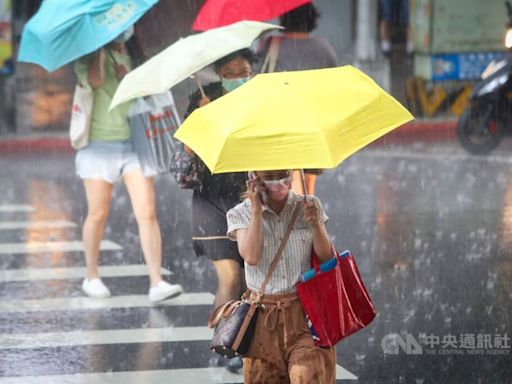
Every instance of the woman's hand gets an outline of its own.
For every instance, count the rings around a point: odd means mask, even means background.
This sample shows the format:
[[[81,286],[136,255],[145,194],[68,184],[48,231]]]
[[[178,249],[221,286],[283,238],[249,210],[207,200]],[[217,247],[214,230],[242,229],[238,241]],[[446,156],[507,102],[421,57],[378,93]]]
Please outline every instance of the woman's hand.
[[[127,67],[122,64],[117,64],[116,62],[115,67],[116,79],[121,80],[129,71]]]
[[[321,262],[325,262],[331,258],[331,243],[324,224],[321,217],[321,212],[318,201],[315,199],[303,203],[304,216],[304,221],[311,226],[313,237],[313,247],[316,254],[320,261]]]
[[[208,104],[209,102],[210,104],[210,99],[206,96],[202,96],[200,100],[199,101],[199,107],[202,107]]]
[[[305,222],[310,225],[314,227],[319,225],[320,224],[321,224],[320,216],[320,212],[319,208],[315,202],[316,201],[308,201],[304,203],[304,215],[303,217]]]
[[[106,54],[104,48],[101,48],[95,52],[91,55],[90,60],[88,66],[88,75],[87,80],[91,87],[94,89],[100,88],[103,85],[105,77],[105,62]]]
[[[251,203],[251,216],[248,229],[238,229],[236,234],[239,252],[242,257],[248,265],[254,266],[258,265],[261,259],[263,246],[263,223],[262,215],[263,205],[261,195],[265,190],[263,183],[258,177],[247,181],[247,197]]]
[[[263,183],[257,178],[246,181],[247,189],[247,198],[251,201],[251,205],[253,213],[261,214],[263,208],[262,193],[265,193],[265,188]]]

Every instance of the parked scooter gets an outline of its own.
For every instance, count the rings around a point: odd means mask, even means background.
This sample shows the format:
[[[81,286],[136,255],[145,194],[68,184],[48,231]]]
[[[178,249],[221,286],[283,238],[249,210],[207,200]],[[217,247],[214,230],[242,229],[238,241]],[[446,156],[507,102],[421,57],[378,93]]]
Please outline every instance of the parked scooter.
[[[504,59],[497,62],[491,62],[482,74],[482,81],[476,85],[470,96],[469,105],[459,119],[457,125],[457,137],[462,146],[469,152],[473,154],[484,155],[488,154],[499,145],[504,135],[512,135],[512,53],[507,52]],[[512,6],[508,0],[505,4],[507,8],[509,20],[504,44],[509,51],[512,47]]]

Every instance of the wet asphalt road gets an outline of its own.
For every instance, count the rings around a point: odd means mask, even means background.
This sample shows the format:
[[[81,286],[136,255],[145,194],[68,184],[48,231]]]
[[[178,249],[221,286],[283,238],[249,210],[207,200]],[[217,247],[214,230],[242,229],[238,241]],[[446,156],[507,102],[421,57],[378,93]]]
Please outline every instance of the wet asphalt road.
[[[368,328],[342,341],[337,347],[338,363],[349,372],[338,382],[371,383],[512,383],[512,156],[506,145],[485,159],[466,155],[456,144],[375,147],[362,151],[320,178],[317,193],[331,218],[327,227],[338,249],[351,249],[379,314]],[[193,255],[190,237],[190,191],[180,190],[168,176],[157,179],[158,211],[164,242],[164,268],[173,272],[168,278],[183,285],[187,293],[199,293],[198,301],[169,303],[152,308],[144,299],[149,285],[143,269],[135,269],[143,262],[127,193],[122,185],[116,186],[105,236],[111,247],[101,253],[102,266],[135,266],[129,270],[103,279],[120,302],[99,307],[82,300],[80,270],[71,276],[68,272],[84,266],[83,253],[73,248],[80,239],[80,226],[86,210],[83,187],[74,174],[74,159],[71,154],[21,155],[0,155],[0,383],[49,382],[113,382],[119,372],[151,372],[155,375],[139,382],[192,382],[174,374],[198,374],[209,367],[210,382],[238,382],[223,376],[222,364],[208,349],[207,335],[200,335],[206,325],[216,281],[210,262]],[[43,270],[42,276],[19,274]],[[52,249],[37,248],[52,243]],[[61,276],[55,268],[66,268]]]

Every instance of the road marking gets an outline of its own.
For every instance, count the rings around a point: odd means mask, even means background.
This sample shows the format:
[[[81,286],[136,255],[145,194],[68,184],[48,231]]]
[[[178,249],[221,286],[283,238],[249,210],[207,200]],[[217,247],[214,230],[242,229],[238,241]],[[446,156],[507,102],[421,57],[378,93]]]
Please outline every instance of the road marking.
[[[34,212],[35,210],[32,206],[26,205],[0,205],[0,212]]]
[[[211,340],[213,334],[213,330],[207,327],[165,327],[161,328],[124,329],[108,330],[102,330],[63,332],[33,333],[23,334],[0,334],[0,349],[22,349],[75,346],[138,343],[165,342],[198,341]]]
[[[82,278],[86,275],[86,267],[73,267],[71,268],[42,268],[20,269],[0,270],[0,282],[25,281],[50,280],[56,280]],[[147,265],[139,265],[102,266],[99,267],[101,277],[114,277],[137,276],[147,276],[148,272]],[[161,268],[162,275],[171,275],[171,272],[163,268]]]
[[[358,377],[343,367],[338,364],[336,367],[336,380],[358,380]]]
[[[37,300],[4,300],[0,301],[0,312],[16,312],[39,311],[53,311],[64,310],[62,311],[101,309],[123,308],[149,307],[154,305],[163,306],[183,306],[206,305],[212,305],[214,301],[214,295],[208,292],[200,292],[198,293],[184,293],[177,297],[154,304],[150,303],[147,295],[137,295],[115,296],[105,299],[95,299],[87,297],[57,298],[52,298]]]
[[[48,221],[43,220],[41,221],[0,221],[0,230],[26,229],[36,229],[59,228],[65,228],[76,227],[76,224],[68,221],[60,220],[46,220]]]
[[[122,384],[129,383],[162,384],[176,383],[183,384],[204,384],[243,383],[243,375],[230,373],[225,369],[221,367],[213,367],[209,368],[195,368],[145,371],[123,372],[87,373],[64,375],[58,375],[44,376],[44,384]],[[0,384],[40,384],[43,376],[31,376],[29,377],[8,377],[0,378]]]
[[[0,244],[0,254],[22,254],[31,253],[54,252],[65,252],[82,251],[84,250],[82,241],[56,241],[54,242],[38,242],[16,243],[6,243]],[[123,250],[120,245],[108,240],[105,240],[100,243],[100,250]]]
[[[122,384],[129,383],[162,384],[176,383],[183,384],[195,384],[199,383],[204,384],[243,383],[243,374],[234,374],[221,367],[211,367],[209,368],[200,368],[178,369],[145,371],[123,372],[89,373],[62,375],[44,375],[44,384]],[[43,376],[27,376],[23,377],[8,377],[0,378],[0,384],[40,384]],[[336,380],[357,380],[357,377],[339,365],[336,368]]]

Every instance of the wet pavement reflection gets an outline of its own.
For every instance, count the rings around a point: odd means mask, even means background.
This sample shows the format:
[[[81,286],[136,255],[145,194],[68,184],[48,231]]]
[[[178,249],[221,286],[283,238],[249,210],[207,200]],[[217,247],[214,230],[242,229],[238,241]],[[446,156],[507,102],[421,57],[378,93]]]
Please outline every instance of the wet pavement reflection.
[[[368,328],[342,341],[337,347],[339,364],[357,377],[359,383],[510,383],[512,374],[511,340],[512,324],[512,159],[504,149],[491,158],[470,157],[455,146],[447,145],[434,149],[424,146],[371,148],[358,153],[336,169],[327,171],[319,180],[317,192],[331,218],[327,227],[339,250],[351,249],[378,311],[378,316]],[[70,308],[66,310],[8,310],[0,304],[0,376],[9,377],[87,373],[208,368],[225,364],[209,351],[207,337],[193,339],[191,327],[205,327],[211,303],[187,306],[129,307],[130,299],[147,294],[148,280],[144,275],[106,277],[105,281],[115,296],[126,297],[127,306],[115,308]],[[83,188],[73,173],[74,160],[71,154],[1,156],[0,161],[0,271],[61,267],[72,268],[85,266],[80,250],[37,250],[39,242],[72,242],[80,240],[80,228],[86,209]],[[179,189],[168,175],[157,179],[158,213],[164,239],[164,267],[172,272],[171,279],[183,285],[187,293],[215,291],[216,278],[210,263],[194,255],[190,238],[190,191]],[[131,265],[143,263],[135,223],[126,191],[121,184],[114,188],[111,211],[104,238],[123,248],[102,251],[101,265]],[[34,301],[81,297],[80,277],[41,279],[13,279],[0,274],[0,301]],[[76,344],[59,344],[59,333],[71,333],[82,332],[82,339]],[[7,335],[19,335],[19,348],[5,348]],[[32,208],[28,211],[1,209],[9,205],[25,205]],[[43,223],[19,229],[20,222]],[[17,250],[12,244],[26,244],[27,249]],[[104,342],[94,342],[100,336],[105,334]],[[124,334],[110,333],[117,330],[127,330]],[[98,336],[92,335],[92,331],[105,331]],[[163,341],[153,341],[164,335]]]

